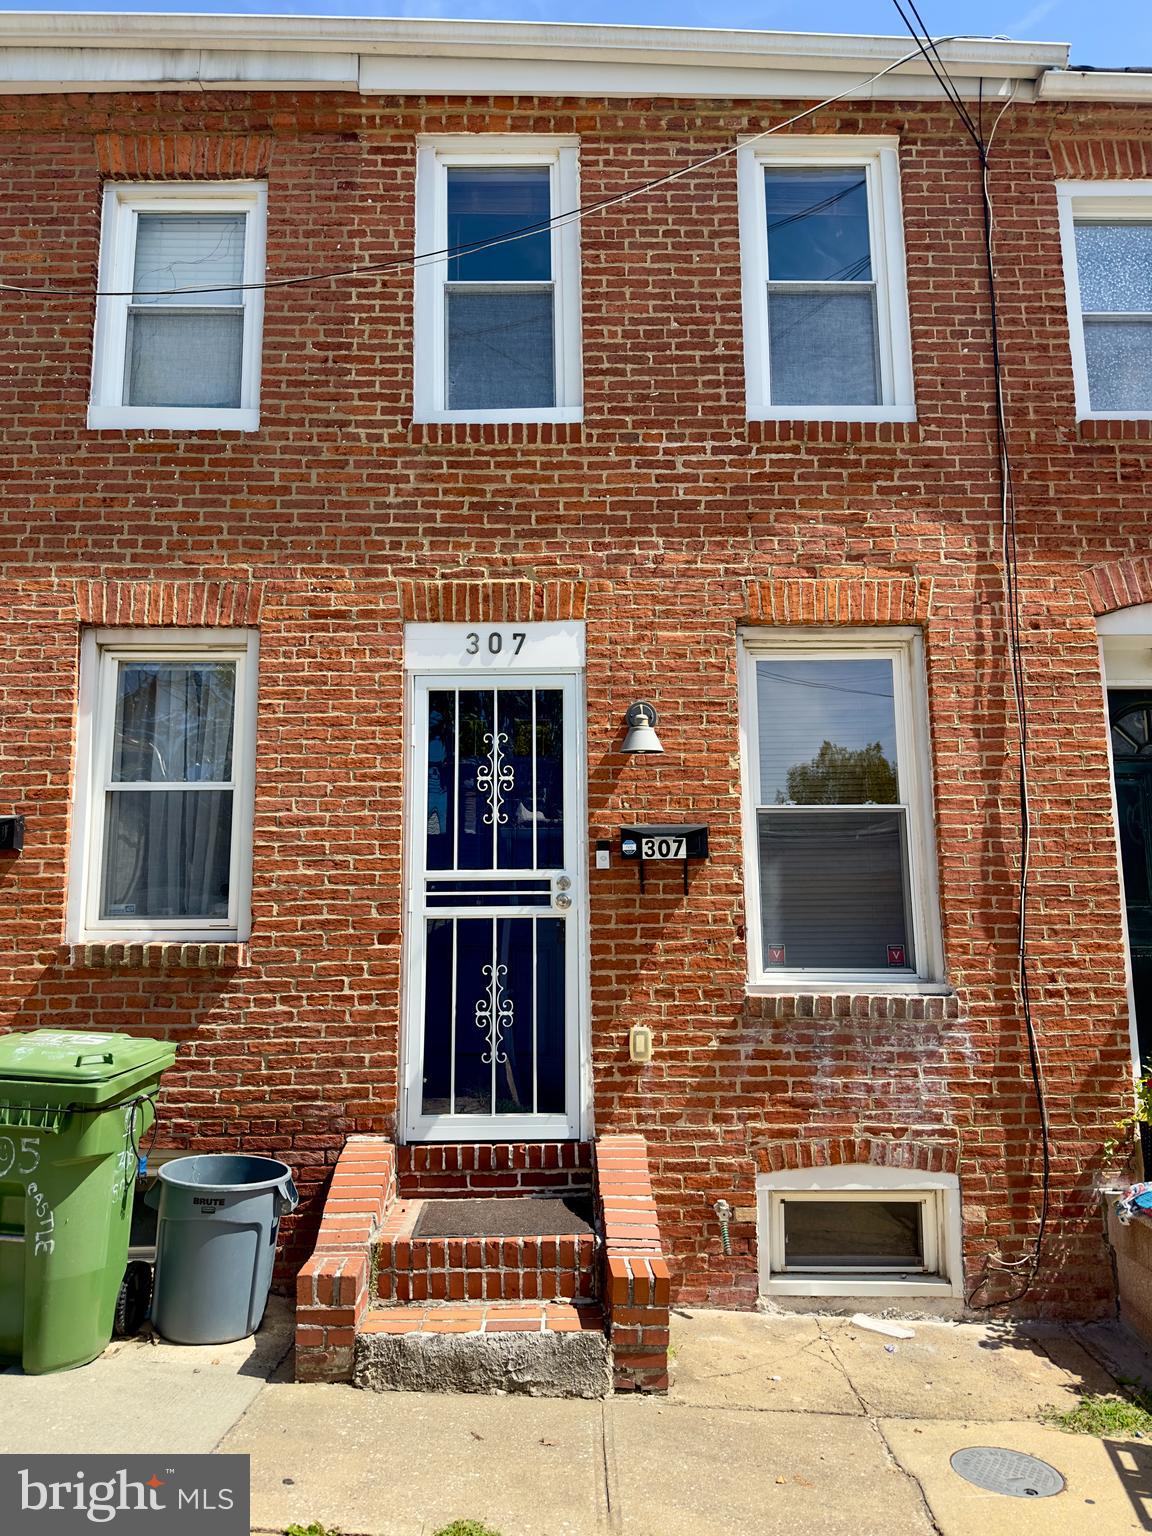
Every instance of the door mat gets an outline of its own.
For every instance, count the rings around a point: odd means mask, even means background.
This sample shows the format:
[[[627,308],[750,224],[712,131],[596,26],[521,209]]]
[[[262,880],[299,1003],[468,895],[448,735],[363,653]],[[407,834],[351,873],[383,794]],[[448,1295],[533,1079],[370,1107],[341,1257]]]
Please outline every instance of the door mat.
[[[426,1202],[413,1229],[412,1238],[586,1236],[593,1234],[591,1199],[578,1197],[563,1199],[552,1198],[510,1197],[506,1198],[431,1199]]]

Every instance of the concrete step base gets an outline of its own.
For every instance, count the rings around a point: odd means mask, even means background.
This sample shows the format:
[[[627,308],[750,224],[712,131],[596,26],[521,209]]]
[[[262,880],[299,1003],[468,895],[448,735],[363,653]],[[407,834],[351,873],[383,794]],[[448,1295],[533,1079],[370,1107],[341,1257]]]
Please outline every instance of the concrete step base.
[[[367,1314],[356,1340],[352,1384],[369,1390],[517,1394],[541,1397],[604,1398],[613,1390],[610,1354],[600,1307],[545,1306],[541,1308],[480,1306],[474,1308],[392,1307]]]

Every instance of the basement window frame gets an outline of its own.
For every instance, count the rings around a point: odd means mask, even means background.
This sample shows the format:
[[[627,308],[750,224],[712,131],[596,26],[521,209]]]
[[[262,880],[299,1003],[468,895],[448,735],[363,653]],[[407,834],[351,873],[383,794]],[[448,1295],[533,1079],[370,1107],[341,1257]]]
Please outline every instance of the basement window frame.
[[[266,275],[267,182],[256,180],[214,182],[108,183],[103,193],[98,282],[101,296],[97,298],[93,340],[93,362],[87,423],[88,429],[167,429],[187,431],[255,431],[259,425],[264,296],[262,285]],[[240,302],[243,309],[240,402],[236,407],[125,404],[130,296],[135,277],[138,216],[146,214],[244,214],[245,230]]]
[[[1057,202],[1077,420],[1147,420],[1152,418],[1152,403],[1145,409],[1133,411],[1099,410],[1092,407],[1076,244],[1076,225],[1083,223],[1152,223],[1152,180],[1086,182],[1070,181],[1056,183]],[[1117,319],[1147,324],[1152,336],[1152,310],[1131,315],[1121,311],[1098,311],[1094,314],[1114,314]]]
[[[770,1172],[756,1176],[759,1291],[765,1296],[939,1298],[963,1297],[961,1200],[957,1174],[858,1164]],[[784,1236],[788,1204],[804,1201],[882,1203],[897,1200],[921,1205],[924,1268],[868,1270],[857,1265],[828,1266],[807,1270],[791,1270],[786,1266]]]
[[[851,993],[891,996],[912,994],[945,995],[952,991],[945,981],[935,838],[931,747],[922,631],[916,626],[887,626],[874,628],[783,626],[768,628],[742,628],[738,633],[738,658],[748,994]],[[907,916],[914,968],[855,970],[844,968],[767,966],[763,934],[758,813],[760,808],[759,718],[756,667],[761,660],[892,660],[899,799],[905,813],[907,851]]]
[[[575,218],[551,228],[551,281],[554,287],[553,324],[555,403],[551,406],[524,406],[494,409],[449,409],[447,403],[445,296],[448,279],[448,257],[419,259],[425,254],[448,250],[448,171],[454,168],[496,168],[547,167],[549,172],[551,218],[579,207],[579,137],[563,136],[475,134],[450,136],[422,135],[417,138],[413,359],[413,420],[417,423],[580,423],[583,419],[580,220]]]
[[[900,190],[899,137],[891,136],[789,134],[775,138],[740,142],[737,159],[746,405],[747,420],[864,422],[913,422],[917,419],[907,284],[905,244]],[[867,195],[870,255],[876,298],[876,328],[881,402],[875,405],[834,404],[804,405],[773,402],[770,382],[768,289],[769,275],[765,175],[767,167],[788,170],[812,168],[864,170]]]
[[[67,918],[67,942],[142,944],[170,942],[241,944],[250,939],[259,648],[259,631],[246,629],[157,629],[135,628],[85,629],[81,641],[73,823],[69,863]],[[116,718],[116,683],[120,662],[226,662],[237,666],[233,720],[231,838],[229,865],[228,916],[144,919],[134,916],[102,917],[99,910],[105,858],[104,832]],[[123,791],[138,780],[116,781]]]

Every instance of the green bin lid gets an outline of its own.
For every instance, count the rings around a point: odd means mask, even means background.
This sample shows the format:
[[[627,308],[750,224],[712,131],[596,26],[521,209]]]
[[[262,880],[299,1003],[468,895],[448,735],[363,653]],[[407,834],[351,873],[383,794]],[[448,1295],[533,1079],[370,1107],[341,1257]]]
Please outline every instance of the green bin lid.
[[[16,1080],[83,1084],[101,1082],[145,1068],[153,1062],[169,1065],[174,1054],[172,1045],[164,1041],[121,1034],[42,1029],[0,1037],[0,1081]]]

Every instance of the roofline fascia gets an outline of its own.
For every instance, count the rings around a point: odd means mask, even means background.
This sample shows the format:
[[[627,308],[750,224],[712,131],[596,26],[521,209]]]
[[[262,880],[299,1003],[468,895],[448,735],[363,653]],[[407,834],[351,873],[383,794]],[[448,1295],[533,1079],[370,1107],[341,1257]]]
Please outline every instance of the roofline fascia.
[[[881,68],[911,51],[907,37],[533,22],[231,15],[193,15],[174,13],[22,12],[0,12],[0,49],[168,49],[338,52],[394,56],[597,60],[640,64],[661,62],[695,66],[723,65],[751,69],[860,70],[862,66]],[[941,53],[953,72],[1033,80],[1049,69],[1067,65],[1067,44],[974,38],[941,43]],[[929,74],[927,62],[917,58],[904,67],[909,74]]]
[[[1152,102],[1152,73],[1097,70],[1076,70],[1061,69],[1046,71],[1040,76],[1037,89],[1037,99],[1047,101],[1123,102]]]

